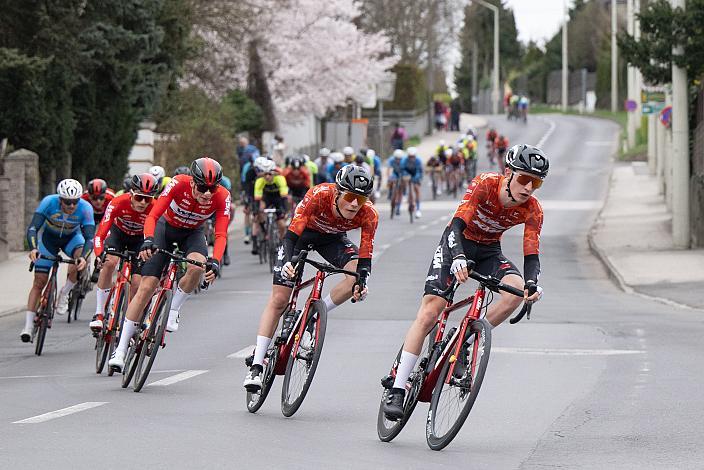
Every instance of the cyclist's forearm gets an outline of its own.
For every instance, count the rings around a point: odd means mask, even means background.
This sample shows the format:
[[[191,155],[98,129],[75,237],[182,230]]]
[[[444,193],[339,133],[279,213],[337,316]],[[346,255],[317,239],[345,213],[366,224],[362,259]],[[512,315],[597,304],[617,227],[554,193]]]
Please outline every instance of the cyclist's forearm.
[[[365,272],[367,277],[371,272],[371,258],[359,258],[357,264],[356,272],[361,274],[361,273]]]
[[[524,256],[524,275],[526,281],[533,281],[537,283],[540,273],[540,269],[539,254],[532,254]]]
[[[95,225],[86,225],[81,228],[85,241],[83,248],[82,254],[80,255],[84,258],[87,258],[93,250],[93,241],[95,234]]]
[[[26,237],[28,246],[30,250],[37,249],[38,244],[37,239],[37,235],[38,231],[43,224],[45,220],[45,216],[41,213],[35,212],[33,216],[32,220],[27,230]]]
[[[299,239],[299,235],[288,229],[283,239],[282,246],[284,250],[284,262],[290,261],[293,256],[294,251],[296,244]]]
[[[465,221],[458,217],[454,217],[452,221],[450,226],[451,232],[448,237],[448,246],[450,250],[451,255],[453,259],[459,256],[464,256],[464,250],[461,242],[466,225]]]

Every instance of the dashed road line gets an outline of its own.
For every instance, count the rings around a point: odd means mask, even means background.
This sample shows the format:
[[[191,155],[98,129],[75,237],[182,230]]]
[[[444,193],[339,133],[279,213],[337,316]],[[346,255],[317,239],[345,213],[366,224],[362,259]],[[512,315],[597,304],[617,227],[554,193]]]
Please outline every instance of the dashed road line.
[[[65,408],[25,419],[13,422],[13,424],[34,424],[41,423],[66,416],[104,405],[109,402],[85,402]]]
[[[205,373],[209,370],[188,370],[183,372],[167,378],[148,384],[148,386],[167,386]]]
[[[545,355],[580,356],[605,356],[624,355],[643,354],[647,351],[641,350],[629,350],[607,349],[569,349],[529,348],[493,347],[490,353],[522,354]]]
[[[548,123],[550,127],[549,128],[536,145],[536,147],[541,148],[543,148],[544,145],[547,140],[552,134],[555,130],[556,126],[555,122],[549,119],[545,118],[542,119],[547,122],[549,122]]]
[[[245,358],[250,355],[256,346],[257,345],[250,345],[238,351],[227,356],[227,358],[232,359],[241,359]]]

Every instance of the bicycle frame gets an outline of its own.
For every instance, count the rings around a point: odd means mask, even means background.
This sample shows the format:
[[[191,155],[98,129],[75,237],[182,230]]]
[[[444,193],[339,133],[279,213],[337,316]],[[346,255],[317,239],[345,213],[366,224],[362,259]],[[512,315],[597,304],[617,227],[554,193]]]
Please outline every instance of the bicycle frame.
[[[145,319],[149,320],[147,327],[142,330],[140,340],[145,341],[149,333],[149,329],[148,325],[153,321],[157,311],[165,290],[172,290],[178,271],[178,265],[179,261],[176,261],[172,258],[169,263],[166,274],[162,276],[161,280],[152,298],[147,318],[143,318],[142,323]],[[161,339],[160,346],[165,347],[165,339],[166,335],[163,335]]]
[[[479,319],[484,300],[486,293],[486,288],[480,284],[477,288],[474,294],[455,304],[451,301],[448,302],[438,321],[438,328],[435,336],[433,339],[433,344],[437,344],[442,341],[444,334],[448,317],[453,312],[471,304],[464,317],[461,322],[460,326],[445,346],[427,374],[420,391],[418,400],[422,402],[430,402],[432,394],[441,371],[445,363],[448,359],[452,360],[452,365],[449,370],[448,376],[443,379],[447,381],[453,374],[456,361],[451,358],[458,358],[462,344],[458,339],[463,338],[471,323]],[[475,340],[474,347],[474,357],[476,361],[476,348],[479,346]]]
[[[59,261],[54,261],[50,270],[49,277],[47,282],[42,291],[38,305],[37,312],[41,312],[47,305],[49,300],[48,298],[52,287],[56,292],[58,288],[58,281],[57,281],[59,266]],[[52,314],[55,310],[56,306],[55,304],[58,293],[55,297],[54,305],[51,308]]]
[[[112,288],[113,291],[106,301],[105,311],[109,305],[106,303],[113,299],[113,311],[110,312],[110,321],[107,327],[108,331],[112,331],[114,327],[116,309],[119,308],[118,301],[124,289],[124,285],[131,283],[132,267],[132,263],[121,257],[116,281]],[[128,303],[129,299],[127,299]]]

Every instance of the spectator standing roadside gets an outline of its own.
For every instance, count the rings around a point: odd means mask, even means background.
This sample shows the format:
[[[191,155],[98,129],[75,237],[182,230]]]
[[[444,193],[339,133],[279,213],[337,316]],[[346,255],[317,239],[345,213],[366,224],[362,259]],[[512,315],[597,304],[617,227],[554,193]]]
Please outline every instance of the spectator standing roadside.
[[[394,130],[391,137],[391,143],[392,149],[398,149],[403,150],[406,141],[408,137],[405,128],[401,126],[400,122],[396,122]]]
[[[249,143],[249,139],[243,136],[239,138],[238,144],[236,148],[236,153],[238,158],[240,173],[242,173],[242,170],[245,164],[249,162],[253,162],[256,158],[260,156],[260,152],[257,147]]]
[[[451,103],[450,108],[451,113],[450,126],[450,131],[458,131],[460,130],[459,126],[461,109],[459,99],[455,98]]]

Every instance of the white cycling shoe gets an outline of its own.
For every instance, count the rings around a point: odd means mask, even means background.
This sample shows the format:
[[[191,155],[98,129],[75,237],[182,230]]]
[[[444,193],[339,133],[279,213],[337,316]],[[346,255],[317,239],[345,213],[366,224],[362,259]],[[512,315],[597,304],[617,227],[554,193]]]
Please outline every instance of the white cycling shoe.
[[[173,310],[170,310],[166,328],[167,332],[173,333],[177,331],[179,327],[179,311],[171,309]]]
[[[421,219],[422,214],[420,210],[416,210],[415,215],[415,217],[419,219],[420,217]]]
[[[115,350],[111,356],[108,362],[108,366],[118,373],[121,373],[124,367],[125,363],[125,353],[119,350]]]
[[[255,393],[262,389],[262,379],[261,381],[262,366],[258,365],[253,365],[246,376],[243,385],[246,390],[250,392]]]
[[[65,295],[59,295],[59,296],[56,309],[56,313],[59,315],[65,315],[68,311],[68,299],[69,295],[67,294]]]
[[[21,337],[21,341],[25,343],[30,342],[31,338],[32,330],[32,326],[25,326],[25,327],[22,331],[20,337]]]

